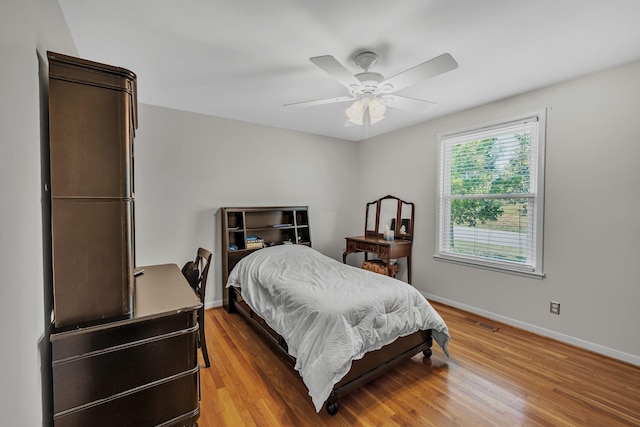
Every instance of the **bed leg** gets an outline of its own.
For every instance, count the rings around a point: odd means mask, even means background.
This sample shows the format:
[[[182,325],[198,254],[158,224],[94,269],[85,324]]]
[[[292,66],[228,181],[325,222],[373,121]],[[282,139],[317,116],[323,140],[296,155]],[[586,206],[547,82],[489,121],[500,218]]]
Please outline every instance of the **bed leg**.
[[[429,347],[429,349],[423,350],[423,354],[425,358],[430,358],[432,355],[432,351]]]
[[[332,393],[329,397],[326,404],[326,411],[332,416],[333,416],[338,412],[339,406],[337,401],[337,397],[335,393]]]

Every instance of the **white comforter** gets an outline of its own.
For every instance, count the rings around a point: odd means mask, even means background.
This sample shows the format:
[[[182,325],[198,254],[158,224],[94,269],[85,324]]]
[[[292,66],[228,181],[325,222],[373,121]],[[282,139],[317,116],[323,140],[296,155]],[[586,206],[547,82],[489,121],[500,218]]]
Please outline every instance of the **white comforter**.
[[[227,286],[241,287],[242,296],[251,309],[259,315],[286,340],[290,354],[297,359],[295,368],[303,378],[318,412],[336,384],[349,371],[353,360],[361,359],[366,352],[378,349],[402,336],[408,335],[420,329],[432,329],[433,338],[448,356],[447,346],[450,338],[447,327],[442,318],[415,288],[396,279],[343,264],[303,245],[284,245],[259,250],[241,260],[230,274]]]

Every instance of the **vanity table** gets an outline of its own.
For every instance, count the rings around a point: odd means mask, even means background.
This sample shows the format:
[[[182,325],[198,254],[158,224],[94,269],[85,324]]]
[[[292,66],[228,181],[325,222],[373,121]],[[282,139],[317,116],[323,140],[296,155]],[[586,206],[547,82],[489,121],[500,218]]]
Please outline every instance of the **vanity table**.
[[[363,252],[367,261],[368,255],[373,254],[388,264],[393,260],[407,258],[407,281],[411,284],[411,257],[415,207],[413,203],[406,202],[390,195],[366,204],[365,236],[346,237],[346,249],[343,255],[343,263],[346,263],[346,256],[352,253]],[[388,268],[389,275],[392,276],[392,269]],[[384,237],[389,236],[392,240]]]

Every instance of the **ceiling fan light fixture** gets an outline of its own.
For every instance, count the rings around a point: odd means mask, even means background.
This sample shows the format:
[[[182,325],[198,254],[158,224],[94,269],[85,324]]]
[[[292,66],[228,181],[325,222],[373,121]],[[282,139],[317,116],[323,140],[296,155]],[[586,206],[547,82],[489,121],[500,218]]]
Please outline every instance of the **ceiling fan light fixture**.
[[[358,99],[353,102],[349,108],[347,108],[345,112],[349,122],[359,125],[363,125],[363,118],[365,109],[364,105],[361,100]]]
[[[385,118],[385,116],[373,117],[371,114],[370,117],[370,124],[372,125],[379,122]]]
[[[386,113],[386,107],[383,102],[381,102],[378,98],[374,97],[369,101],[368,106],[369,116],[371,124],[375,124],[385,118],[384,114]]]
[[[365,94],[361,98],[357,99],[346,109],[345,113],[349,122],[358,125],[364,125],[364,114],[367,113],[369,117],[368,124],[374,124],[384,119],[385,118],[386,108],[385,104],[378,98],[369,94]]]
[[[450,54],[444,53],[386,79],[382,74],[370,70],[377,63],[377,55],[373,52],[366,51],[358,54],[353,60],[364,71],[355,75],[331,55],[316,56],[308,59],[314,64],[331,76],[347,89],[349,96],[344,96],[318,100],[285,104],[286,107],[295,107],[310,106],[341,102],[354,101],[345,111],[347,118],[346,126],[353,124],[367,127],[384,119],[387,107],[418,112],[426,114],[437,104],[430,102],[399,95],[391,96],[389,94],[458,68],[458,64]]]

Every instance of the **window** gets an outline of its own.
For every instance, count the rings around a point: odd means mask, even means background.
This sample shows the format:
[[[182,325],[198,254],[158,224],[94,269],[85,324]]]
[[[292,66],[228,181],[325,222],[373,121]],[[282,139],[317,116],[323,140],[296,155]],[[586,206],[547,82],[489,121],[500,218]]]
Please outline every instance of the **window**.
[[[438,238],[435,258],[495,269],[542,277],[542,254],[545,112],[540,112],[500,122],[438,135],[439,157],[439,185],[437,197]]]

